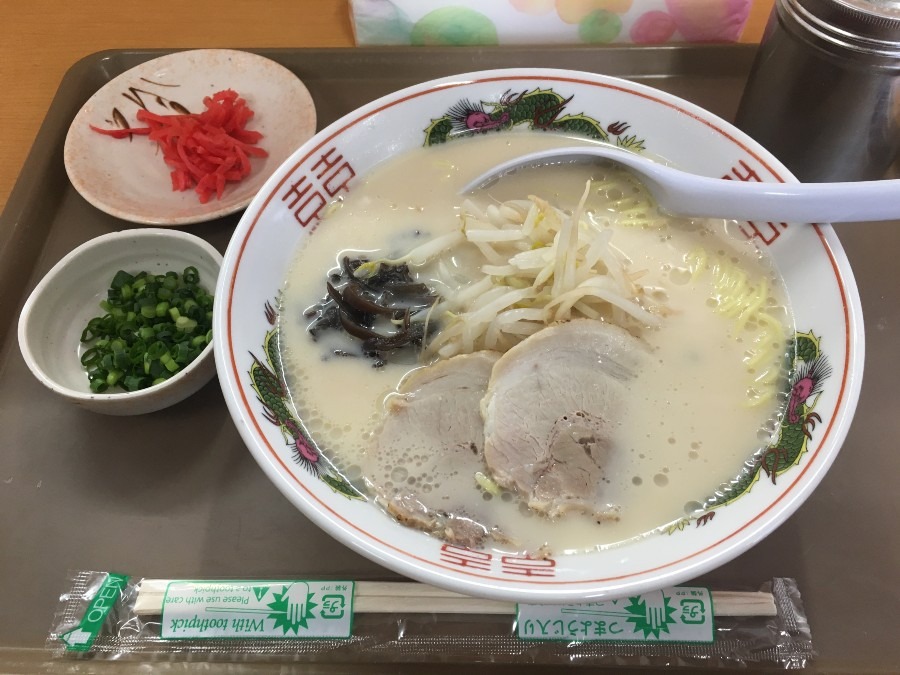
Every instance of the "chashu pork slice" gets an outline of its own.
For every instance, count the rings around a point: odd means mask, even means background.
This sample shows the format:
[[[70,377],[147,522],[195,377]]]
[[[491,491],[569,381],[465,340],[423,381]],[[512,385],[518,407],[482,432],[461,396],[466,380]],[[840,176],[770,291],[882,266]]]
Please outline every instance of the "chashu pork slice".
[[[587,513],[600,520],[615,517],[615,506],[604,503],[602,487],[606,469],[615,450],[612,446],[613,430],[620,421],[623,395],[637,371],[646,365],[649,351],[645,344],[621,328],[597,320],[579,319],[546,328],[528,338],[504,354],[494,366],[486,395],[481,405],[484,422],[484,461],[493,478],[500,486],[516,491],[527,500],[529,507],[553,517],[571,510]]]
[[[375,462],[381,462],[385,457],[404,458],[399,474],[405,481],[396,481],[396,467],[390,467],[390,473],[377,469],[367,474],[376,478],[374,488],[379,500],[389,513],[402,523],[434,534],[452,543],[467,546],[479,546],[492,530],[479,517],[463,507],[463,494],[473,492],[474,473],[483,470],[483,423],[480,412],[480,403],[485,394],[492,369],[500,355],[490,350],[458,356],[415,370],[401,382],[396,393],[387,399],[385,421],[377,440]]]

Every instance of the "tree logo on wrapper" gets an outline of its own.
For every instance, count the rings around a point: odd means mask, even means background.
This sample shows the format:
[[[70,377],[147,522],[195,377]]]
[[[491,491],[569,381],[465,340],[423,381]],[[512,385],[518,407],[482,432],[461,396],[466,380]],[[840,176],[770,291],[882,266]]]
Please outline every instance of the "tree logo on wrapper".
[[[305,629],[309,627],[307,621],[316,617],[312,609],[318,605],[313,600],[314,594],[310,592],[307,584],[300,582],[281,587],[283,588],[280,594],[273,591],[274,601],[266,605],[272,610],[267,617],[275,620],[275,628],[283,630],[285,635],[292,632],[296,635],[301,627]]]
[[[674,623],[675,608],[670,605],[670,599],[659,592],[629,598],[629,603],[624,609],[631,615],[626,620],[633,625],[634,633],[642,632],[645,640],[651,635],[658,640],[661,632],[669,633],[669,624]]]

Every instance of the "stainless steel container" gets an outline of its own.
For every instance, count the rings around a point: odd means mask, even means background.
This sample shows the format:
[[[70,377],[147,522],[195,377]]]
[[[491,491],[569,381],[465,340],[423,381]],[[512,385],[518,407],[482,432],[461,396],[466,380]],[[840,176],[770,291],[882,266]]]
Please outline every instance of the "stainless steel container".
[[[737,112],[736,124],[770,150],[801,180],[810,182],[882,179],[900,153],[900,0],[777,0]]]

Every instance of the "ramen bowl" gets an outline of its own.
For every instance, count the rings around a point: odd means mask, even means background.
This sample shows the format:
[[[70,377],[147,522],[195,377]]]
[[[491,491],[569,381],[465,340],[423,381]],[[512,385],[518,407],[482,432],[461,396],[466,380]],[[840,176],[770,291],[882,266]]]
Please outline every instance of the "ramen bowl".
[[[827,472],[846,436],[860,389],[864,348],[860,302],[849,264],[830,225],[739,222],[738,231],[770,254],[783,279],[796,324],[789,409],[782,426],[785,432],[746,463],[740,489],[645,536],[592,552],[534,557],[507,554],[448,542],[399,524],[343,477],[309,437],[284,384],[277,338],[281,294],[297,249],[329,228],[328,204],[353,193],[386,158],[468,137],[471,148],[494,134],[569,132],[643,152],[697,174],[739,180],[797,182],[768,151],[724,121],[693,104],[645,86],[595,74],[547,69],[513,69],[469,73],[424,83],[378,99],[333,123],[300,148],[269,180],[244,214],[227,251],[218,285],[214,321],[218,373],[231,414],[250,451],[277,488],[307,517],[353,550],[407,577],[472,595],[534,603],[580,602],[621,597],[682,583],[730,560],[765,537],[799,507]],[[482,158],[472,177],[492,164],[493,158]],[[757,438],[747,438],[748,448],[759,446]]]

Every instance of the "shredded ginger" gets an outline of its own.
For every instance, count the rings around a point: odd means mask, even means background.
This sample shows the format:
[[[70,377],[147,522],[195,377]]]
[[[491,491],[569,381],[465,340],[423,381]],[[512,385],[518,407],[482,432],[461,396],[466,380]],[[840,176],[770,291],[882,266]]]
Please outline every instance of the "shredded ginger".
[[[173,191],[184,191],[193,188],[200,202],[205,204],[214,196],[221,200],[227,183],[241,181],[252,172],[250,157],[265,157],[269,154],[257,144],[262,137],[262,133],[245,128],[255,113],[234,90],[225,89],[203,99],[205,110],[197,114],[159,115],[142,108],[137,113],[137,119],[148,126],[113,129],[106,129],[90,126],[96,132],[119,139],[128,138],[134,135],[144,135],[158,144],[165,162],[171,169],[170,175]]]
[[[613,233],[584,218],[584,206],[592,187],[589,181],[576,209],[570,215],[536,196],[489,206],[483,211],[468,199],[462,206],[462,231],[441,238],[445,246],[435,246],[436,240],[424,245],[429,251],[413,250],[401,259],[412,264],[421,264],[464,243],[476,247],[481,259],[479,274],[461,284],[455,281],[443,262],[438,265],[440,282],[448,288],[423,320],[439,323],[442,328],[427,343],[426,356],[446,358],[483,349],[504,351],[548,325],[576,318],[587,318],[607,320],[627,328],[656,325],[660,317],[641,306],[642,290],[626,269],[626,258],[609,244]]]

